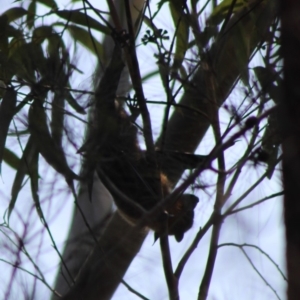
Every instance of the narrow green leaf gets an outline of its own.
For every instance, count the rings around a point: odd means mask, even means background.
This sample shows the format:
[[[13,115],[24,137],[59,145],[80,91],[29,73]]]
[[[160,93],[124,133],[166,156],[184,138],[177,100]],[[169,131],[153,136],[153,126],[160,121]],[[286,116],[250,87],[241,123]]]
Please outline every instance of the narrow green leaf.
[[[223,22],[228,12],[229,8],[231,8],[232,2],[234,0],[222,0],[220,4],[216,6],[212,13],[207,21],[208,24],[213,25],[218,25],[222,22]],[[234,7],[232,12],[234,13],[243,7],[247,5],[247,1],[243,0],[237,0]]]
[[[32,35],[32,41],[36,43],[40,43],[40,44],[45,41],[44,40],[48,38],[53,34],[53,30],[52,26],[42,26],[35,28]]]
[[[30,30],[32,28],[34,23],[34,19],[36,15],[36,1],[34,0],[29,4],[28,9],[28,13],[26,21],[27,25],[27,26]]]
[[[47,78],[47,84],[52,84],[56,86],[63,86],[65,80],[61,81],[61,77],[64,73],[64,67],[62,63],[61,57],[61,53],[64,48],[64,46],[63,42],[59,36],[55,35],[54,35],[49,38],[48,39],[48,45],[47,49],[48,57],[46,60],[47,69],[45,74],[45,78]]]
[[[158,9],[157,7],[157,14],[159,12],[164,4],[170,1],[171,0],[160,0],[157,5]]]
[[[240,26],[233,37],[233,38],[235,42],[235,50],[237,61],[241,70],[241,79],[245,86],[249,86],[249,72],[248,65],[250,54],[250,41],[251,37],[248,32],[244,31],[246,30]]]
[[[26,105],[28,105],[30,101],[31,102],[33,100],[33,96],[30,92],[29,94],[27,94],[23,100],[19,102],[19,104],[17,105],[15,110],[16,114]]]
[[[266,89],[274,80],[275,79],[274,76],[271,71],[264,67],[260,66],[256,67],[253,68],[253,69],[258,80],[262,88],[262,89]]]
[[[30,48],[29,50],[32,54],[32,62],[35,70],[45,77],[49,71],[47,67],[47,60],[44,54],[44,52],[41,44],[37,44],[33,42],[28,44]]]
[[[54,10],[58,9],[58,7],[55,1],[53,0],[38,0],[36,1]]]
[[[79,105],[77,101],[72,95],[70,91],[66,91],[66,92],[65,96],[67,101],[72,108],[78,113],[82,114],[86,114],[85,109],[81,106]]]
[[[182,64],[185,54],[188,49],[189,45],[189,27],[187,19],[186,20],[187,16],[182,12],[182,9],[178,10],[176,5],[172,2],[170,2],[170,9],[173,20],[174,26],[175,26],[177,30],[176,39],[176,46],[173,66],[172,67],[173,70],[176,70],[180,68]]]
[[[24,38],[23,31],[15,28],[16,27],[14,27],[10,25],[8,25],[7,29],[7,33],[9,37],[12,37],[17,39],[24,40]]]
[[[270,21],[270,16],[276,8],[276,6],[272,8],[274,1],[262,1],[255,5],[256,2],[251,2],[252,7],[245,9],[244,7],[239,10],[234,17],[234,26],[232,26],[231,21],[224,28],[223,32],[216,37],[217,42],[213,45],[215,45],[212,50],[215,57],[214,66],[214,71],[221,85],[232,81],[237,74],[243,74],[242,79],[247,86],[248,82],[248,64],[251,57],[249,57],[261,39],[263,33],[261,32],[260,28],[267,28]],[[269,12],[269,17],[264,13]],[[239,18],[237,22],[235,22],[235,18]],[[243,17],[239,17],[241,14]]]
[[[110,29],[106,26],[103,25],[91,17],[83,13],[78,10],[61,10],[56,12],[56,14],[60,17],[76,24],[79,25],[85,26],[99,31],[106,34],[110,34],[111,33],[111,29]]]
[[[10,55],[9,62],[13,64],[16,75],[25,80],[31,82],[35,82],[35,72],[34,57],[34,53],[32,50],[31,44],[29,43],[22,43],[22,41],[18,41],[14,39],[13,39],[10,44],[11,48],[10,49]]]
[[[259,66],[254,68],[254,71],[257,78],[261,86],[264,93],[268,93],[275,103],[279,103],[279,101],[281,94],[281,87],[275,85],[274,82],[280,82],[280,78],[276,72],[274,72],[271,68],[261,67],[263,66]]]
[[[63,40],[59,34],[53,33],[52,34],[52,35],[48,37],[48,45],[47,50],[50,56],[56,56],[59,60],[60,55],[59,55],[62,48],[64,51],[65,47]]]
[[[9,9],[2,14],[2,15],[6,15],[8,19],[8,23],[10,23],[28,14],[28,11],[25,9],[21,7],[16,7]]]
[[[153,77],[157,76],[159,73],[159,71],[157,70],[155,70],[146,74],[142,77],[142,82],[144,82]]]
[[[276,86],[277,85],[273,85],[269,88],[268,92],[273,101],[277,104],[279,104],[282,94],[282,85]]]
[[[62,91],[55,91],[55,94],[52,103],[51,120],[50,124],[52,136],[53,139],[56,144],[61,147],[62,145],[62,141],[64,122],[64,95],[60,92]]]
[[[33,142],[33,141],[32,137],[29,137],[27,144],[25,148],[21,159],[16,173],[11,192],[11,198],[8,209],[8,218],[9,218],[15,206],[18,195],[22,187],[23,182],[26,175],[31,173],[31,163],[37,152],[37,149]]]
[[[47,123],[47,118],[44,107],[43,107],[40,99],[35,99],[34,103],[30,107],[28,120],[29,126],[29,130],[33,138],[33,140],[39,151],[46,161],[58,172],[65,176],[66,180],[78,179],[78,177],[69,167],[67,163],[63,148],[57,145],[51,136],[49,130]]]
[[[90,32],[80,27],[74,25],[70,25],[69,24],[68,29],[70,33],[75,40],[79,42],[97,56],[97,57],[100,56],[100,59],[103,55],[103,49],[102,44],[97,41],[98,40],[91,36]]]
[[[5,146],[7,136],[10,123],[15,113],[15,109],[17,100],[17,93],[13,90],[15,89],[9,88],[11,89],[7,89],[3,97],[0,108],[0,169],[3,157]]]
[[[44,216],[40,205],[40,202],[38,190],[39,185],[38,184],[39,176],[38,171],[39,155],[37,150],[32,157],[31,166],[30,178],[31,186],[31,191],[32,195],[35,205],[37,212],[39,216],[42,220],[44,220]]]
[[[21,159],[13,152],[7,148],[4,148],[3,155],[3,161],[7,162],[5,163],[7,164],[14,169],[17,170],[19,167]]]

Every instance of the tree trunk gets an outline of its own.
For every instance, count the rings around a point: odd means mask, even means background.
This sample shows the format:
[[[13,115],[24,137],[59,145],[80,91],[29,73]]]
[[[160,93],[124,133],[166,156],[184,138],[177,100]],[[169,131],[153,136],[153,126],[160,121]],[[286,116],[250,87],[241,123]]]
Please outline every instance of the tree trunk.
[[[300,5],[299,1],[294,0],[282,1],[281,6],[282,33],[282,53],[284,61],[284,87],[279,112],[279,123],[281,126],[283,141],[282,147],[283,151],[283,183],[285,192],[284,203],[284,210],[286,230],[286,254],[287,264],[288,284],[287,299],[292,300],[299,299],[300,291],[300,94],[299,90],[300,74],[300,18],[299,20]]]

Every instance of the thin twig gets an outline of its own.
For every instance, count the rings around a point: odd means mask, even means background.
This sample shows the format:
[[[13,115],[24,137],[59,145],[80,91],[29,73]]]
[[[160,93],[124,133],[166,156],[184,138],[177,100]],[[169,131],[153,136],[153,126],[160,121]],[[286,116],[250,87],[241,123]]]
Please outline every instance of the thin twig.
[[[268,176],[269,172],[267,169],[260,178],[247,190],[229,207],[223,215],[227,215],[231,214],[231,213],[238,204],[248,195]],[[282,158],[278,158],[276,163],[280,161],[281,159]]]
[[[125,4],[125,9],[129,30],[129,44],[124,48],[125,52],[127,64],[130,74],[133,85],[141,112],[143,122],[145,143],[148,150],[150,154],[154,154],[154,143],[152,133],[152,128],[151,124],[150,115],[147,106],[143,90],[139,64],[136,53],[135,42],[135,35],[132,26],[131,16],[130,9],[129,1],[127,0],[123,3]]]
[[[176,269],[175,274],[176,278],[179,279],[185,266],[189,259],[192,254],[197,247],[199,243],[203,236],[204,236],[214,223],[216,219],[216,217],[213,212],[211,216],[203,228],[200,229],[189,248],[188,249],[181,259]]]
[[[167,131],[167,127],[170,113],[171,103],[175,102],[174,100],[175,98],[171,95],[171,91],[169,83],[170,83],[169,79],[170,73],[170,63],[172,50],[174,46],[176,37],[178,38],[177,35],[181,21],[182,21],[182,14],[178,19],[173,37],[169,50],[167,61],[167,65],[165,65],[164,57],[162,57],[163,62],[160,62],[163,64],[162,68],[166,68],[167,70],[166,74],[162,74],[161,76],[163,75],[167,78],[162,78],[163,85],[164,85],[167,98],[167,103],[165,111],[163,118],[162,128],[161,139],[161,150],[164,150],[165,139]]]
[[[57,296],[60,297],[62,297],[58,292],[51,288],[51,286],[46,282],[44,278],[42,278],[35,274],[18,265],[12,263],[1,258],[0,257],[0,261],[1,261],[7,264],[12,266],[13,267],[23,271],[32,276],[40,281],[44,284],[45,284],[47,288]]]
[[[284,195],[284,191],[283,191],[276,193],[263,198],[249,205],[247,205],[243,207],[233,210],[232,211],[227,213],[223,215],[226,216],[237,213],[244,210],[251,208],[264,202],[267,200],[280,196],[282,196]]]
[[[91,31],[91,27],[89,25],[89,20],[87,12],[86,4],[85,0],[82,0],[85,14],[87,25],[88,30],[93,46],[95,52],[99,62],[100,62],[100,53],[98,53],[98,50],[96,45],[95,40],[93,36]]]
[[[176,277],[175,276],[174,277],[171,257],[169,244],[168,235],[164,234],[160,237],[160,244],[161,252],[163,263],[163,267],[167,284],[169,293],[170,300],[179,300],[178,281]],[[165,233],[168,231],[164,230]]]
[[[271,258],[269,254],[256,245],[246,243],[242,244],[230,243],[222,243],[224,244],[219,244],[219,248],[226,246],[232,246],[240,248],[247,247],[254,248],[256,249],[260,252],[265,256],[266,256],[268,260],[270,260],[273,265],[274,265],[285,281],[288,281],[287,277],[285,276],[283,272],[280,268],[278,264]]]
[[[277,266],[277,264],[263,251],[258,247],[254,245],[252,245],[246,244],[242,245],[231,243],[225,243],[220,245],[219,246],[219,247],[228,246],[234,246],[240,248],[244,255],[251,265],[254,270],[258,275],[264,282],[273,292],[276,295],[277,299],[281,300],[281,299],[276,291],[271,285],[264,277],[254,264],[251,259],[243,248],[245,246],[253,247],[260,250],[260,252],[262,252],[264,254]],[[286,279],[282,272],[280,272],[282,276]]]
[[[221,226],[222,222],[219,222],[213,226],[212,236],[211,239],[210,248],[205,271],[199,290],[198,296],[198,300],[203,300],[207,298],[209,288],[212,275],[215,262],[217,254],[217,248],[218,250],[217,243],[218,243]]]
[[[251,152],[255,144],[256,138],[257,140],[258,130],[258,124],[257,124],[254,129],[254,131],[251,138],[248,146],[244,154],[241,158],[237,164],[237,168],[234,175],[233,176],[226,191],[224,197],[226,202],[228,200],[232,193],[232,191],[241,173],[241,171],[246,162],[247,162],[249,155]],[[259,110],[258,115],[261,113],[261,110]]]
[[[122,279],[122,284],[131,292],[137,296],[144,300],[149,300],[151,299],[147,298],[138,292],[134,289],[128,284],[123,280]]]
[[[220,221],[214,224],[213,227],[210,246],[209,253],[206,266],[201,284],[200,283],[198,298],[200,300],[205,300],[207,297],[217,255],[218,247],[218,243],[220,232],[222,226],[222,222]],[[216,216],[220,216],[222,207],[225,201],[224,197],[224,193],[226,178],[226,167],[225,162],[224,151],[220,151],[217,157],[218,161],[218,168],[220,171],[218,175],[216,190],[216,198],[214,208],[214,213]],[[212,126],[215,138],[216,144],[222,145],[222,141],[220,125],[217,102],[215,92],[216,91],[215,82],[211,71],[209,70],[207,73],[209,90],[211,91],[211,101],[212,115],[213,117],[212,122]]]

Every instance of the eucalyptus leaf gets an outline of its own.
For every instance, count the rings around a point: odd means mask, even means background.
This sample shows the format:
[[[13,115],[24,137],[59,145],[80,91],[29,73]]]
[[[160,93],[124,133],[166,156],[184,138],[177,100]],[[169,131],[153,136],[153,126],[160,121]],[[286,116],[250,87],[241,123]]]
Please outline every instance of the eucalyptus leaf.
[[[66,99],[70,106],[78,113],[82,114],[86,114],[85,109],[81,106],[79,105],[77,100],[73,97],[70,91],[66,91],[66,94],[65,92]]]
[[[60,173],[65,177],[67,181],[79,178],[68,166],[64,151],[60,146],[56,144],[54,140],[51,136],[47,123],[47,118],[45,110],[40,99],[36,99],[32,105],[29,111],[29,115],[28,119],[29,125],[29,130],[33,138],[33,140],[39,151],[44,158],[56,171]]]
[[[111,29],[106,26],[103,25],[97,21],[93,18],[83,13],[78,10],[59,10],[61,11],[56,11],[56,14],[60,17],[67,20],[69,22],[70,22],[90,28],[94,29],[105,34],[109,34],[111,33]]]
[[[178,10],[177,6],[173,3],[175,2],[170,2],[170,7],[171,13],[173,20],[174,25],[176,29],[176,48],[175,52],[174,61],[172,68],[176,70],[180,68],[182,64],[185,54],[188,49],[189,45],[189,26],[188,22],[187,17],[182,11],[183,10]]]
[[[271,69],[266,67],[259,66],[254,68],[255,74],[261,86],[264,93],[268,93],[270,97],[274,100],[275,103],[279,103],[280,95],[281,97],[281,86],[275,85],[274,82],[280,83],[282,81],[276,72]]]
[[[65,106],[64,99],[65,101],[64,96],[62,92],[60,91],[55,91],[54,97],[52,103],[51,120],[50,124],[52,137],[54,141],[57,145],[61,147],[62,145],[62,141],[64,122],[64,118],[65,114],[64,113],[64,104]]]
[[[17,94],[15,90],[11,88],[7,89],[3,97],[0,108],[0,169],[4,153],[5,145],[8,132],[9,126],[14,116],[17,99]]]
[[[40,43],[44,42],[44,40],[48,38],[53,34],[53,30],[52,26],[43,25],[43,26],[38,27],[34,29],[32,36],[32,41],[36,43]]]
[[[32,165],[31,165],[33,158],[38,154],[37,149],[33,142],[33,141],[32,137],[29,137],[17,170],[13,184],[11,192],[11,198],[8,209],[8,218],[9,218],[15,206],[17,199],[18,195],[22,188],[24,179],[26,174],[27,175],[29,174],[33,171],[31,169]]]
[[[57,3],[53,0],[35,0],[38,2],[54,10],[58,9]]]
[[[36,1],[32,1],[29,5],[28,8],[28,12],[26,20],[27,26],[30,30],[32,28],[34,23],[34,19],[36,15]]]
[[[75,40],[79,42],[85,47],[88,49],[100,59],[103,55],[103,49],[102,44],[98,42],[96,38],[93,37],[90,32],[80,27],[74,25],[70,25],[69,24],[68,29],[70,33],[74,39]]]
[[[224,19],[228,13],[228,12],[232,5],[233,0],[224,0],[220,2],[220,4],[215,7],[212,13],[207,21],[207,24],[214,25],[219,25],[222,21],[223,23]],[[232,11],[234,13],[238,11],[242,8],[247,5],[247,1],[243,0],[237,0],[235,3],[235,4]]]
[[[8,19],[8,23],[10,23],[28,14],[28,11],[22,7],[15,7],[10,9],[9,9],[2,14],[2,15],[6,15]]]
[[[21,161],[19,157],[13,152],[7,148],[4,148],[3,155],[3,161],[5,161],[7,165],[8,165],[14,169],[17,170],[19,167],[20,161]]]
[[[35,203],[36,210],[40,218],[44,221],[44,216],[41,208],[39,194],[39,187],[38,182],[39,178],[38,169],[39,159],[39,155],[38,151],[37,151],[33,153],[33,155],[31,163],[30,182],[31,184],[31,191],[34,203]]]

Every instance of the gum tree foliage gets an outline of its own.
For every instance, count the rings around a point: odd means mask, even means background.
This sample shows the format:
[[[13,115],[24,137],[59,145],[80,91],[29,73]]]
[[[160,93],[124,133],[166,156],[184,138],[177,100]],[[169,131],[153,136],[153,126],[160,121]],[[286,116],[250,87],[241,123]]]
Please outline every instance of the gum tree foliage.
[[[39,299],[39,289],[46,285],[54,299],[111,299],[118,286],[126,286],[123,295],[126,299],[153,299],[153,290],[139,289],[139,285],[122,279],[140,250],[149,231],[145,226],[186,189],[199,196],[200,202],[195,210],[194,226],[180,244],[173,243],[172,237],[162,236],[153,247],[160,247],[162,260],[159,266],[166,291],[159,298],[179,299],[186,291],[181,282],[192,282],[194,299],[206,299],[217,285],[213,277],[214,271],[225,262],[215,260],[228,248],[246,257],[247,262],[242,268],[250,270],[263,284],[267,296],[280,299],[286,278],[280,267],[257,241],[253,243],[241,242],[222,236],[221,230],[233,216],[240,216],[247,224],[247,215],[251,220],[251,228],[256,226],[251,214],[251,209],[263,206],[268,201],[277,201],[283,193],[278,180],[278,169],[281,158],[277,119],[274,114],[279,100],[282,81],[280,60],[278,6],[274,0],[172,1],[107,1],[105,8],[86,0],[77,1],[68,8],[52,0],[18,2],[0,16],[0,77],[1,89],[0,124],[0,160],[2,164],[2,175],[6,183],[11,181],[11,187],[1,228],[3,254],[1,262],[8,271],[2,294],[3,299],[14,299],[18,286],[24,286],[23,293]],[[78,152],[84,142],[92,141],[101,148],[101,138],[93,136],[93,129],[102,119],[97,117],[97,96],[115,95],[119,105],[133,115],[141,145],[150,153],[158,149],[163,153],[206,153],[205,159],[192,170],[184,173],[183,165],[165,155],[162,163],[150,167],[166,175],[173,192],[141,217],[136,226],[128,223],[113,208],[112,197],[94,172],[91,176],[84,176],[95,158]],[[64,206],[66,201],[74,201],[74,211],[65,249],[57,244],[51,227],[55,222],[55,214]],[[50,282],[39,260],[44,243],[52,247],[60,262],[55,283]],[[82,57],[94,55],[99,63],[93,79],[86,88],[75,82],[84,75],[76,62]],[[108,76],[108,68],[116,38],[122,47],[122,56],[126,66],[120,80],[112,75]],[[281,281],[278,287],[259,267],[253,257],[257,256],[271,266]],[[151,52],[146,63],[150,70],[143,71],[142,53]],[[194,265],[193,275],[183,273],[191,261]],[[14,170],[13,177],[5,177],[6,164]],[[32,285],[22,285],[18,277],[20,272]],[[171,25],[161,22],[163,14],[168,14]],[[112,134],[112,125],[105,127],[104,137]],[[207,247],[202,256],[198,251],[199,247]],[[271,183],[273,188],[257,194]],[[178,248],[180,253],[174,261],[174,254]],[[49,213],[55,205],[55,213]]]

